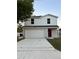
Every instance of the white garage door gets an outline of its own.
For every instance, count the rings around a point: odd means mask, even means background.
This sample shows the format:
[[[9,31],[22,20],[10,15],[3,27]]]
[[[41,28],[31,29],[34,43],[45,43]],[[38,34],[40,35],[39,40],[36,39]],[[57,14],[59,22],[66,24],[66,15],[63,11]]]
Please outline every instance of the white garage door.
[[[26,29],[25,32],[25,38],[28,39],[35,39],[44,38],[44,29]]]

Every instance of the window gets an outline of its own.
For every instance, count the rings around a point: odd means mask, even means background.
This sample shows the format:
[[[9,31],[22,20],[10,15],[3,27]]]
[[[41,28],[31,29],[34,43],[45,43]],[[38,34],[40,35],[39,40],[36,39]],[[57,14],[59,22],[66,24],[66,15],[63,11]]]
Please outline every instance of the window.
[[[31,19],[31,24],[34,24],[34,19]]]
[[[47,19],[47,24],[50,24],[50,18]]]

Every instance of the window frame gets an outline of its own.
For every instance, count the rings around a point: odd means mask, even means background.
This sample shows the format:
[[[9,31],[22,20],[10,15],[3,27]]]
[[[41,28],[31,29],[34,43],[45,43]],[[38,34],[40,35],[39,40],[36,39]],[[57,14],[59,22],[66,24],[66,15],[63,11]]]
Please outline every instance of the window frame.
[[[31,22],[31,24],[34,24],[34,19],[32,17]]]
[[[47,24],[50,24],[50,18],[47,18]]]

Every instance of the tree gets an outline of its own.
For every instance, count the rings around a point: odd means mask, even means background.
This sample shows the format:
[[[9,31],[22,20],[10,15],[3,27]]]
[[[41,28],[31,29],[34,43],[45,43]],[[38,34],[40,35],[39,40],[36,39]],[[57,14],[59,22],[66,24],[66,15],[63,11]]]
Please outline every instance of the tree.
[[[33,12],[33,0],[17,0],[17,22],[22,21],[26,21],[28,17],[29,18],[30,18]]]

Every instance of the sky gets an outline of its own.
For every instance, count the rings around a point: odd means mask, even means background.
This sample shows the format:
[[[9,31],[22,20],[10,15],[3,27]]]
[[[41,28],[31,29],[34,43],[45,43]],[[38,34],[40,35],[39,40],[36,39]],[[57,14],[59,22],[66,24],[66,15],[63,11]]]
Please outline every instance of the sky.
[[[42,15],[51,14],[59,17],[58,19],[58,23],[59,25],[60,19],[61,13],[60,15],[61,11],[61,0],[34,0],[34,11],[33,15]]]

